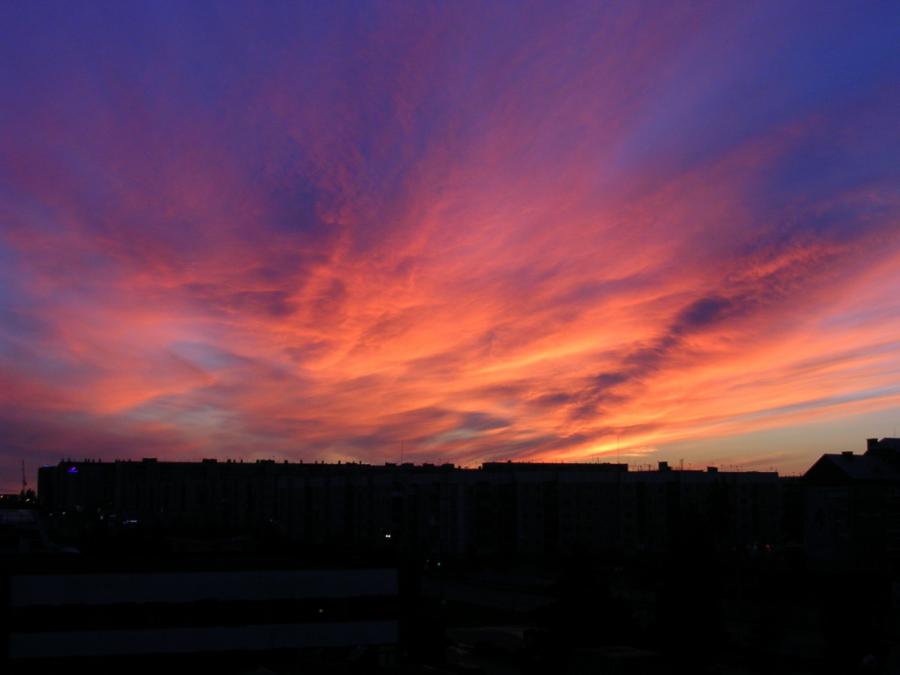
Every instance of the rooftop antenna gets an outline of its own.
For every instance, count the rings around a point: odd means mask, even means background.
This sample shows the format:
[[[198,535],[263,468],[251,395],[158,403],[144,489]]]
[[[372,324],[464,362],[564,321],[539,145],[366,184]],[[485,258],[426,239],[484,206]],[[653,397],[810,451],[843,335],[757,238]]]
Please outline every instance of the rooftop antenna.
[[[25,465],[24,458],[21,461],[21,473],[22,491],[23,496],[27,489],[27,483]]]

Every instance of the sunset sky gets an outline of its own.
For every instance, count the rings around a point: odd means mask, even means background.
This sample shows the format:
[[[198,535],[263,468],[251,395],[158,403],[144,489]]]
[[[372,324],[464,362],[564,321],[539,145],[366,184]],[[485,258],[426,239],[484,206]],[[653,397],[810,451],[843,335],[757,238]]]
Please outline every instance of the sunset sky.
[[[803,471],[821,452],[863,448],[865,437],[895,435],[900,416],[900,2],[552,2],[204,3],[3,2],[0,18],[0,490],[18,490],[21,459],[29,471],[64,458],[211,457],[385,461],[405,460],[473,464],[498,459],[678,462]]]

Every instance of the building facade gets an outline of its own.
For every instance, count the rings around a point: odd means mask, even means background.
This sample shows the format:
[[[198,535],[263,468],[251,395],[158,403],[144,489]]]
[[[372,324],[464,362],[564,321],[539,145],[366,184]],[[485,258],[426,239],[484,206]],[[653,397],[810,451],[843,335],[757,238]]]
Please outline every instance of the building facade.
[[[89,522],[98,527],[192,536],[264,534],[314,551],[401,552],[448,558],[531,557],[663,552],[706,536],[717,546],[738,549],[771,545],[781,538],[781,486],[777,474],[766,472],[674,471],[662,462],[658,471],[631,471],[623,464],[488,463],[474,470],[446,465],[384,465],[215,461],[188,462],[138,461],[94,462],[63,462],[39,471],[39,499],[49,518]]]

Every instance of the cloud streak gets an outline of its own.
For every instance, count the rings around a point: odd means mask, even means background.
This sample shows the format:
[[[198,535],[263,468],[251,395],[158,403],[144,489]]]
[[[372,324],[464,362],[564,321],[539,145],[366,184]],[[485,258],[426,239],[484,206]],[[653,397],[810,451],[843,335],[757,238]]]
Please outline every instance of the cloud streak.
[[[6,489],[20,457],[39,464],[71,456],[220,456],[394,460],[402,443],[410,459],[473,463],[490,459],[572,459],[617,454],[635,458],[742,437],[761,429],[777,429],[779,447],[722,451],[713,459],[751,465],[765,455],[795,469],[817,453],[800,432],[821,420],[872,414],[896,417],[900,348],[892,339],[900,325],[900,193],[897,77],[896,8],[836,4],[672,7],[529,4],[436,7],[175,5],[70,7],[45,3],[3,7],[0,85],[12,95],[0,118],[0,459]]]

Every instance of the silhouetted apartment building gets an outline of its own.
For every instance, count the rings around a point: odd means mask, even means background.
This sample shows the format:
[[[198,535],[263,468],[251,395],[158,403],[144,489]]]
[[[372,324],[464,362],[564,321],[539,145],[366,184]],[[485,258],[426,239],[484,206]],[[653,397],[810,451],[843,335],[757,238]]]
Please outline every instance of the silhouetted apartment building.
[[[60,672],[73,658],[87,668],[117,658],[123,670],[155,672],[173,663],[224,672],[253,672],[258,665],[278,671],[331,672],[319,655],[360,659],[358,673],[397,654],[400,664],[446,662],[452,673],[498,658],[494,647],[516,645],[505,664],[534,666],[525,672],[557,672],[561,653],[573,669],[656,668],[656,653],[686,668],[760,652],[760,671],[807,672],[853,672],[864,656],[896,653],[900,562],[900,439],[870,440],[865,454],[826,454],[801,478],[780,478],[776,473],[676,470],[663,461],[654,471],[631,471],[626,464],[491,462],[474,469],[446,465],[200,461],[63,462],[39,471],[40,514],[12,515],[3,523],[5,550],[18,552],[22,564],[6,573],[7,664],[22,671]],[[41,546],[51,547],[46,570],[32,560]],[[641,645],[651,651],[639,654],[610,645]],[[265,557],[281,555],[288,565],[266,565]]]
[[[806,506],[806,549],[811,560],[837,567],[871,570],[900,562],[900,438],[868,439],[866,452],[860,455],[849,452],[823,455],[803,476]]]
[[[138,461],[66,462],[39,471],[39,495],[44,511],[52,518],[121,531],[134,528],[173,536],[263,534],[313,550],[369,552],[403,551],[457,558],[653,552],[664,552],[702,536],[731,549],[768,545],[780,540],[781,488],[777,474],[757,472],[675,471],[662,462],[658,471],[629,471],[625,464],[488,463],[475,470],[448,465],[384,465],[215,461],[187,462]]]
[[[252,557],[249,561],[196,558],[161,560],[98,558],[71,555],[13,558],[0,566],[0,580],[7,595],[4,616],[7,650],[2,665],[4,672],[54,673],[67,672],[159,672],[174,668],[175,672],[207,671],[228,673],[253,672],[262,664],[275,668],[283,664],[313,666],[321,661],[354,659],[374,665],[391,661],[399,638],[398,575],[395,569],[301,569]]]

